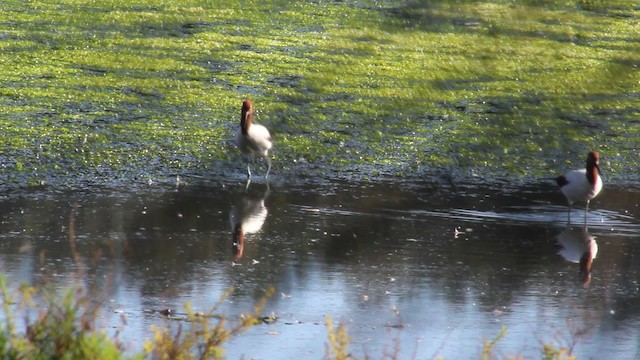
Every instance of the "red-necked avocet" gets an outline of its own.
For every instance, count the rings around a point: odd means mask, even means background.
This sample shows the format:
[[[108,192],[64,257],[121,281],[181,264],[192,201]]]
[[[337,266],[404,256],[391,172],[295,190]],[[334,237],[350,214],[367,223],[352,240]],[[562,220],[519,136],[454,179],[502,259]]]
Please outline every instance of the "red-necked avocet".
[[[555,179],[561,191],[567,199],[569,207],[569,213],[574,202],[585,202],[585,223],[590,200],[596,197],[601,190],[603,185],[600,175],[599,158],[599,154],[595,150],[588,153],[585,169],[571,170]]]
[[[268,168],[264,178],[268,178],[271,166],[271,161],[268,155],[269,150],[272,148],[272,138],[267,128],[259,124],[253,123],[254,109],[252,101],[247,98],[243,103],[241,113],[240,126],[235,135],[235,143],[238,148],[245,158],[247,162],[247,177],[251,178],[251,173],[249,164],[255,155],[263,156],[267,161]]]

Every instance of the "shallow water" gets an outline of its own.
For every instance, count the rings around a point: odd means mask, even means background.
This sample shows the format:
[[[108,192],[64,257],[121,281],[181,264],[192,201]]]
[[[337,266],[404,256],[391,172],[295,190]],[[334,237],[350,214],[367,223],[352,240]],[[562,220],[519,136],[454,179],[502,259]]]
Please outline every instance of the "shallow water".
[[[227,358],[322,358],[327,341],[326,315],[347,325],[353,353],[378,358],[398,352],[401,358],[479,358],[484,340],[494,339],[505,325],[507,334],[494,347],[495,354],[539,357],[543,343],[572,348],[578,358],[638,358],[640,352],[637,337],[640,326],[638,242],[640,238],[640,188],[608,186],[592,203],[585,232],[583,210],[573,209],[571,229],[566,227],[567,214],[564,200],[552,184],[509,186],[456,185],[449,183],[291,183],[275,178],[268,188],[263,181],[254,181],[247,190],[244,183],[207,183],[194,179],[175,188],[156,186],[134,192],[104,189],[93,192],[58,192],[44,189],[7,195],[0,202],[0,267],[12,283],[52,284],[60,288],[84,282],[97,299],[106,300],[99,321],[109,333],[121,329],[121,338],[133,352],[141,350],[140,338],[151,338],[151,324],[177,325],[153,310],[183,311],[183,304],[191,303],[195,311],[209,311],[228,288],[236,290],[215,309],[233,318],[250,309],[269,287],[276,286],[276,293],[269,300],[264,313],[278,316],[275,324],[257,326],[226,344]],[[590,277],[581,270],[578,261],[588,249],[593,255]],[[243,243],[234,237],[240,223],[245,231]]]

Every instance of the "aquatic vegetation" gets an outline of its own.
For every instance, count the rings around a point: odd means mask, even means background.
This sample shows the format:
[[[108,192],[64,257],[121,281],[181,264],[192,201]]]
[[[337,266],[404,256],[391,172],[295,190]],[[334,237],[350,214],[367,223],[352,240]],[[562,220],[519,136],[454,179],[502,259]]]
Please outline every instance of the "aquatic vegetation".
[[[355,359],[359,358],[351,354],[349,345],[351,340],[349,336],[347,327],[342,323],[335,326],[332,318],[328,317],[326,323],[328,338],[328,342],[326,346],[325,359],[333,359],[338,360]],[[541,353],[543,359],[552,360],[575,360],[576,358],[572,353],[571,347],[560,346],[550,343],[544,343]],[[478,359],[485,360],[496,358],[496,345],[508,335],[507,327],[503,325],[498,334],[492,340],[484,340],[481,353]],[[385,354],[384,358],[396,359],[400,357],[397,352],[392,354]],[[507,356],[510,359],[519,359],[523,356],[516,354]],[[432,358],[445,359],[436,354]],[[574,346],[577,338],[574,333]],[[366,355],[365,359],[373,358]]]
[[[499,333],[494,339],[490,340],[485,340],[483,345],[482,354],[480,358],[483,360],[486,360],[491,359],[492,353],[495,346],[506,334],[506,330],[507,330],[506,326],[503,325],[500,332]]]
[[[342,360],[352,359],[353,358],[349,352],[349,344],[350,340],[345,324],[339,324],[336,329],[332,318],[328,317],[326,321],[326,325],[328,336],[328,344],[326,345],[325,358],[329,359]]]
[[[242,171],[232,161],[238,155],[229,144],[243,97],[252,96],[258,109],[258,120],[274,130],[274,175],[317,174],[327,177],[406,177],[445,173],[471,180],[479,168],[491,178],[523,178],[545,176],[565,168],[589,148],[601,150],[609,181],[636,181],[639,124],[640,64],[637,21],[640,11],[632,1],[541,1],[519,2],[450,1],[270,2],[210,2],[197,0],[175,3],[160,0],[91,2],[38,0],[30,3],[5,2],[0,18],[0,113],[2,176],[7,186],[48,183],[60,186],[113,185],[171,178],[178,174],[197,174],[214,178]]]
[[[172,318],[165,314],[170,321],[166,326],[150,328],[150,338],[146,340],[143,353],[133,354],[123,345],[117,334],[109,337],[99,324],[98,315],[102,307],[102,302],[88,295],[86,287],[81,286],[67,290],[61,296],[55,292],[24,285],[14,293],[9,288],[4,276],[0,276],[0,294],[2,305],[3,326],[0,330],[0,357],[16,359],[48,359],[53,358],[76,359],[122,359],[126,358],[135,359],[151,358],[156,359],[195,359],[224,358],[224,343],[261,322],[258,316],[264,307],[266,301],[273,293],[273,289],[267,291],[252,310],[244,313],[237,319],[231,319],[216,314],[195,312],[187,303],[185,318]],[[25,312],[24,326],[14,316],[16,306]],[[38,314],[34,319],[30,318],[29,312]]]
[[[0,293],[2,298],[4,325],[0,331],[0,353],[3,358],[19,359],[24,358],[34,359],[57,358],[77,359],[90,358],[103,358],[118,359],[123,358],[122,354],[123,350],[117,339],[112,339],[96,329],[96,312],[99,307],[95,303],[91,303],[88,298],[69,290],[61,299],[55,299],[49,294],[48,307],[46,311],[40,311],[36,319],[27,318],[25,331],[18,329],[18,322],[13,316],[13,308],[17,306],[37,309],[33,298],[39,294],[33,287],[22,286],[17,297],[9,291],[4,276],[0,276]]]
[[[259,323],[259,313],[263,309],[267,299],[272,295],[274,290],[270,289],[262,298],[251,312],[244,313],[236,323],[227,324],[228,319],[221,316],[211,316],[196,312],[187,304],[187,317],[179,321],[186,321],[190,326],[183,326],[179,323],[177,332],[169,327],[152,327],[153,338],[145,343],[145,352],[155,359],[220,359],[224,358],[223,344],[238,335]],[[216,322],[211,322],[212,317],[218,318]]]

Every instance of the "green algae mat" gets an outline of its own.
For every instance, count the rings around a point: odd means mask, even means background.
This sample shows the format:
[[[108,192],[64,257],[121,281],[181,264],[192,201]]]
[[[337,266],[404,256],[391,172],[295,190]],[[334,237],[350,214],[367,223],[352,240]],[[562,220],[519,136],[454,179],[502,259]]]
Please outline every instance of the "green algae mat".
[[[252,97],[257,111],[256,121],[269,127],[274,137],[273,178],[378,179],[427,178],[437,176],[488,181],[527,180],[552,176],[568,167],[583,166],[588,149],[600,150],[603,168],[608,182],[638,183],[640,129],[640,6],[636,1],[302,1],[143,1],[9,0],[0,5],[0,178],[4,187],[39,185],[81,187],[98,184],[113,186],[171,181],[178,177],[197,176],[215,180],[244,177],[245,167],[231,140],[238,125],[243,98]],[[256,161],[254,174],[262,174],[265,164]]]

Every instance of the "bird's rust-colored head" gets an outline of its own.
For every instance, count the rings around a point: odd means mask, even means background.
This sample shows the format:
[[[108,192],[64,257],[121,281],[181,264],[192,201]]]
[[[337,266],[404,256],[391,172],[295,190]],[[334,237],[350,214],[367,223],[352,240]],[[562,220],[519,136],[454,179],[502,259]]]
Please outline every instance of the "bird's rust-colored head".
[[[601,171],[599,165],[599,153],[596,151],[590,151],[588,155],[586,165],[587,177],[590,183],[594,184],[598,175],[601,175]]]
[[[252,123],[254,110],[252,101],[248,98],[244,100],[242,107],[240,124],[242,131],[242,133],[246,135],[248,132],[248,130]]]
[[[599,163],[599,153],[596,151],[590,151],[587,158],[587,166],[589,166],[589,164],[596,165],[600,164]]]

